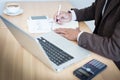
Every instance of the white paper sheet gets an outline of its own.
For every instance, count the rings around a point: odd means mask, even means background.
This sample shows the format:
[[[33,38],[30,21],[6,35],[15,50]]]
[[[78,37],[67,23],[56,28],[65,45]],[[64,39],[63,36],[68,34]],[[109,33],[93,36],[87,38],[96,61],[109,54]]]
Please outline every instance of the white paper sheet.
[[[57,28],[74,28],[74,29],[78,27],[78,22],[77,21],[73,21],[66,23],[62,25],[60,25],[56,23],[55,23],[53,19],[40,19],[38,20],[27,20],[28,28],[30,33],[44,33],[48,32]]]

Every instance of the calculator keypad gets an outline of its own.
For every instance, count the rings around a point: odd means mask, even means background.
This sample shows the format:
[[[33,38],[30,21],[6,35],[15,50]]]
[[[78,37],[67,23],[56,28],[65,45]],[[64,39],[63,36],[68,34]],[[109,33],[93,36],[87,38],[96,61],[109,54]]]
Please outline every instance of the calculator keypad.
[[[104,69],[108,66],[103,63],[97,60],[94,59],[90,61],[81,67],[77,69],[73,72],[73,74],[82,80],[90,80],[99,73],[104,70]]]
[[[91,70],[94,74],[98,72],[99,72],[99,70],[104,68],[105,67],[107,66],[101,62],[94,59],[90,61],[90,63],[89,61],[87,65],[86,63],[83,67],[87,68],[85,69],[90,68]]]

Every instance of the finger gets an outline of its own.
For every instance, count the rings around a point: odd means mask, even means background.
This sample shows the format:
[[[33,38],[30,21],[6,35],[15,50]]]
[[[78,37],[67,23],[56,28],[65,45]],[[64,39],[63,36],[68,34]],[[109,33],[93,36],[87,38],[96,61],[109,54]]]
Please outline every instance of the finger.
[[[57,18],[60,19],[67,19],[68,17],[69,16],[65,13],[63,13],[61,12],[58,16],[57,14]]]
[[[55,32],[58,34],[64,37],[65,37],[65,34],[60,32]]]
[[[59,34],[65,38],[70,40],[69,35],[65,34]]]
[[[58,23],[58,20],[60,20],[61,16],[56,13],[58,12],[55,13],[53,19],[54,17],[54,21]]]
[[[59,34],[59,35],[63,36],[63,37],[68,39],[68,36],[65,34],[61,34],[63,33]]]
[[[54,30],[56,33],[61,34],[65,34],[65,32],[64,31]]]
[[[59,31],[64,31],[64,32],[68,30],[67,28],[57,28],[54,30]]]
[[[60,35],[64,37],[65,37],[65,34],[58,34]]]
[[[61,34],[65,34],[66,33],[66,29],[64,28],[58,28],[54,30],[55,32]]]
[[[56,22],[61,25],[64,23],[59,19],[57,19]]]
[[[53,17],[53,18],[56,22],[57,16],[57,12],[56,12]]]

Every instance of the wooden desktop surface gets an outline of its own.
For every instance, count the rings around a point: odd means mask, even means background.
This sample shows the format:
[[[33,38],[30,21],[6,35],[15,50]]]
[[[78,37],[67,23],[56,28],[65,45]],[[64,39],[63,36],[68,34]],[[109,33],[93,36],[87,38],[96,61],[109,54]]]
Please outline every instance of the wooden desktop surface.
[[[96,76],[93,80],[120,80],[120,72],[113,62],[113,61],[110,60],[100,56],[96,54],[91,52],[91,55],[87,58],[86,58],[79,62],[75,64],[58,73],[55,72],[50,69],[40,61],[33,56],[21,46],[10,32],[2,22],[1,20],[0,23],[0,80],[80,80],[74,76],[73,75],[73,71],[84,64],[92,59],[96,59],[103,62],[103,63],[107,64],[108,67],[103,72]],[[68,2],[20,2],[22,9],[23,7],[24,12],[22,15],[16,16],[11,17],[3,14],[3,16],[15,24],[23,29],[28,32],[27,20],[29,16],[45,15],[49,17],[53,17],[53,14],[57,11],[59,3],[60,4],[62,4],[62,10],[68,10],[72,7],[70,3]],[[86,29],[89,33],[90,31],[86,24],[82,22],[80,24],[80,28],[85,31]],[[30,35],[34,35],[36,34],[32,34]]]

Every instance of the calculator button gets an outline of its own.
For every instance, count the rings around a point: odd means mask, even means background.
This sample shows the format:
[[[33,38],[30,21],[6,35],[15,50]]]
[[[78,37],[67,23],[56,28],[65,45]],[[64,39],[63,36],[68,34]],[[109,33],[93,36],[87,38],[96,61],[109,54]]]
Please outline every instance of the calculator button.
[[[92,74],[94,74],[94,72],[90,69],[92,68],[88,68],[83,66],[82,68],[86,70],[88,72]]]
[[[86,68],[86,70],[90,72],[92,70],[90,68]]]

